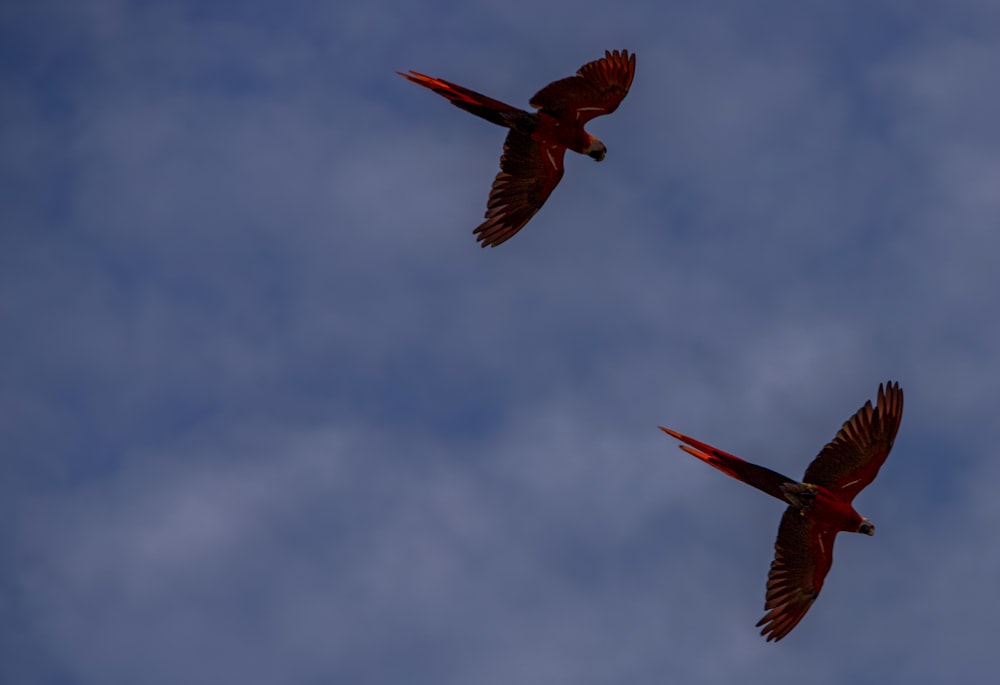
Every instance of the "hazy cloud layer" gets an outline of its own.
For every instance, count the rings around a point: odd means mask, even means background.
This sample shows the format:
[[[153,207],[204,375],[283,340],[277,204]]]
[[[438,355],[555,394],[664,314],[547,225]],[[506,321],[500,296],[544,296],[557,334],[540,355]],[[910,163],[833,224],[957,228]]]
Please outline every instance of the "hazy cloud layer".
[[[0,580],[0,681],[15,683],[520,683],[693,682],[934,683],[981,679],[996,671],[994,618],[1000,562],[993,425],[1000,406],[1000,326],[996,314],[1000,163],[997,10],[990,3],[792,3],[637,3],[621,8],[592,3],[261,3],[34,3],[0,11],[0,184],[5,214],[0,246]],[[796,477],[836,430],[889,377],[906,389],[906,413],[893,455],[856,506],[879,525],[875,539],[842,535],[824,593],[802,624],[777,646],[755,634],[781,506],[685,456],[655,426],[665,424]],[[588,126],[610,149],[603,164],[570,155],[564,181],[522,234],[496,250],[481,250],[474,241],[504,134],[393,74],[417,68],[524,107],[536,89],[616,47],[639,55],[635,86],[619,111]]]

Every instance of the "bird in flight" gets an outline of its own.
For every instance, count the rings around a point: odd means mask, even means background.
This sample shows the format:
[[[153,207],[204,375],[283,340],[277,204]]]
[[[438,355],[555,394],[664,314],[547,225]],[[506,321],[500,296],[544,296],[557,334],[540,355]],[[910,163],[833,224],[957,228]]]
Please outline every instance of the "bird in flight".
[[[499,245],[517,233],[541,207],[559,182],[564,172],[564,152],[569,149],[602,162],[606,153],[605,144],[584,130],[584,125],[595,117],[614,112],[628,92],[634,77],[635,57],[626,51],[606,51],[604,58],[584,64],[575,75],[551,83],[535,94],[529,104],[538,112],[527,112],[450,82],[412,71],[400,75],[443,96],[456,106],[498,125],[509,128],[500,162],[500,171],[494,181],[487,205],[486,220],[473,231],[482,247]]]
[[[802,482],[795,481],[767,468],[753,464],[672,430],[659,428],[684,443],[680,448],[723,472],[788,504],[781,521],[767,583],[765,614],[757,624],[768,641],[782,639],[796,626],[816,599],[831,566],[834,540],[839,531],[874,535],[874,525],[855,511],[851,503],[857,494],[874,480],[891,449],[902,418],[903,394],[897,382],[879,386],[876,407],[869,400],[841,428],[833,440],[827,444],[807,468]]]

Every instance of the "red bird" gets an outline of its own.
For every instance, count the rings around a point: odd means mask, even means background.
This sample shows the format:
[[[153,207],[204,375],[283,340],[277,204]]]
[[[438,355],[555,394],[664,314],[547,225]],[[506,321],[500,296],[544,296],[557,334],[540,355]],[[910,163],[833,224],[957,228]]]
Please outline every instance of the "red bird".
[[[604,58],[585,64],[575,75],[551,83],[533,96],[529,104],[539,112],[529,113],[450,82],[411,71],[400,75],[443,96],[456,106],[494,123],[511,129],[506,138],[499,172],[494,181],[488,202],[485,221],[473,231],[482,247],[499,245],[517,233],[541,207],[562,178],[564,153],[568,149],[600,161],[605,158],[606,148],[602,142],[585,131],[583,126],[595,117],[613,112],[627,94],[634,76],[635,56],[615,50],[606,52]]]
[[[891,449],[901,421],[904,395],[896,382],[879,386],[876,408],[869,401],[850,418],[807,468],[802,482],[794,481],[774,471],[748,462],[667,428],[659,428],[684,443],[680,448],[729,475],[773,496],[789,505],[781,520],[767,584],[765,614],[757,624],[768,641],[782,639],[798,624],[817,597],[832,563],[833,542],[840,531],[874,535],[874,524],[856,512],[851,503],[857,494],[874,480]]]

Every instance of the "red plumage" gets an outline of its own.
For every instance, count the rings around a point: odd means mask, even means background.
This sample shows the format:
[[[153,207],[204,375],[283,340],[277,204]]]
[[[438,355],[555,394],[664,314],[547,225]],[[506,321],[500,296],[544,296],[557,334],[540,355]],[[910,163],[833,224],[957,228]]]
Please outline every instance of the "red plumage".
[[[684,443],[680,448],[729,475],[767,493],[788,504],[780,524],[767,585],[764,617],[756,624],[768,641],[781,639],[798,624],[817,597],[832,563],[833,545],[837,532],[857,532],[874,535],[874,525],[855,511],[851,503],[858,493],[873,481],[891,449],[901,421],[904,395],[896,382],[879,386],[876,407],[869,400],[844,424],[833,440],[824,447],[807,469],[802,482],[797,482],[769,469],[751,463],[670,429],[659,428]]]
[[[527,112],[453,83],[412,71],[400,75],[441,95],[458,107],[494,123],[511,129],[505,141],[499,172],[494,181],[487,205],[486,220],[473,231],[481,245],[494,247],[506,241],[520,230],[542,206],[564,175],[563,158],[567,149],[590,156],[599,162],[604,159],[606,149],[603,143],[586,132],[583,127],[591,118],[613,112],[628,92],[634,77],[635,57],[626,51],[606,51],[605,57],[585,65],[573,76],[553,82],[534,95],[529,104],[538,112]]]

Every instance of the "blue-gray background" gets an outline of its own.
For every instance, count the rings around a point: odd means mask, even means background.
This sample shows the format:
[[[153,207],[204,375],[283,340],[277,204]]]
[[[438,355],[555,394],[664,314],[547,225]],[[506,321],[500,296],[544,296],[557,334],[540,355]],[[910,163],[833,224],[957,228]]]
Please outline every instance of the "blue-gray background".
[[[0,8],[2,233],[0,243],[0,682],[25,684],[374,683],[907,683],[969,682],[996,674],[1000,520],[995,432],[1000,403],[1000,88],[1000,7],[994,2],[521,2],[57,2],[21,0]],[[907,409],[892,458],[855,505],[878,525],[877,537],[840,536],[833,570],[817,605],[785,642],[768,645],[755,633],[781,505],[682,454],[655,426],[665,424],[795,477],[885,378],[901,381]],[[636,83],[617,113],[589,124],[610,150],[603,164],[570,154],[564,182],[525,230],[499,249],[481,250],[473,238],[499,158],[503,132],[394,75],[409,68],[450,79],[522,107],[538,88],[616,47],[638,54]]]

